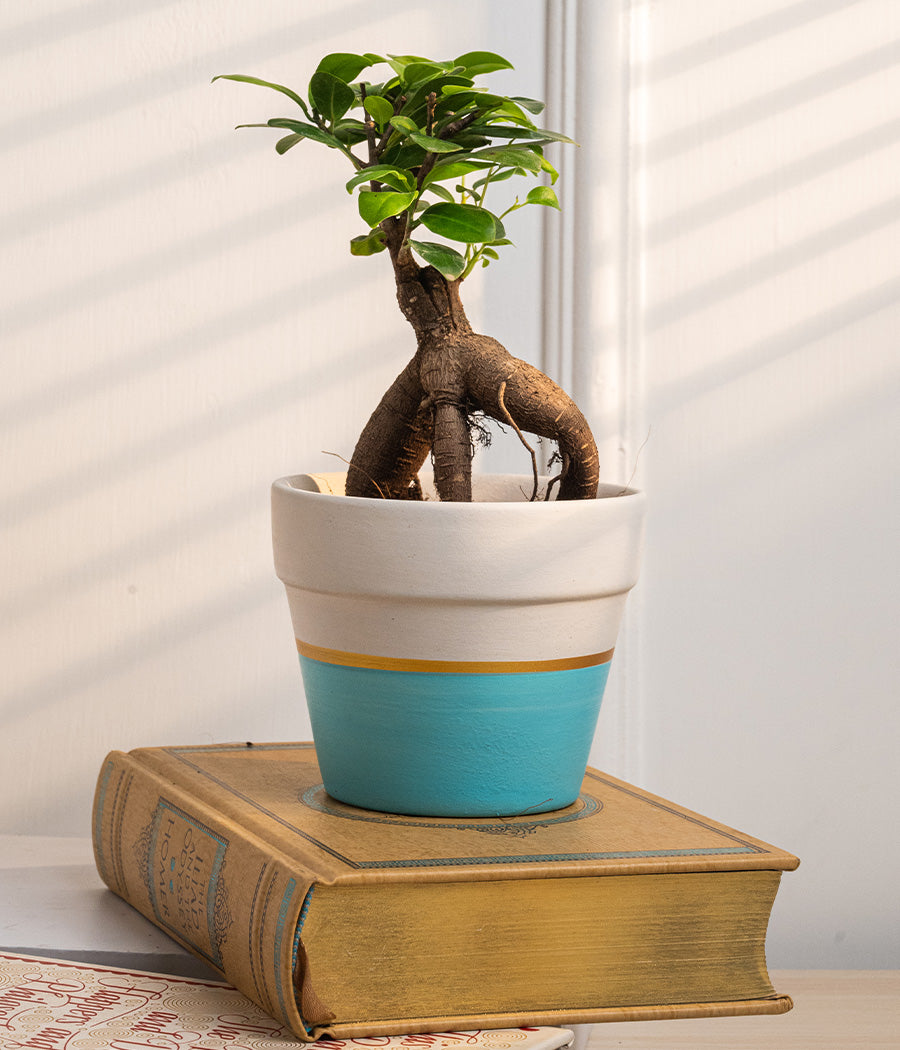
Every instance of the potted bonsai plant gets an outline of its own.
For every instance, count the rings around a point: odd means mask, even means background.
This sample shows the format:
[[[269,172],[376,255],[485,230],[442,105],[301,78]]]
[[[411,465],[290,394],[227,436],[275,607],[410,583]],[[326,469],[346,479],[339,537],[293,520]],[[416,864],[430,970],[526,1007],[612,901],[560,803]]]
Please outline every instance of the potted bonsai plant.
[[[352,169],[345,189],[355,194],[364,229],[349,245],[354,255],[388,255],[400,308],[415,333],[415,351],[362,430],[345,475],[295,475],[273,485],[273,535],[277,573],[286,585],[320,768],[328,792],[345,803],[387,811],[454,816],[489,816],[541,812],[571,805],[578,796],[625,598],[636,579],[643,512],[641,493],[599,483],[597,447],[582,412],[551,379],[469,325],[459,294],[465,280],[507,248],[506,218],[524,206],[560,207],[553,186],[558,174],[543,153],[547,143],[572,141],[535,125],[541,102],[491,92],[478,78],[512,65],[499,55],[479,50],[442,62],[414,56],[328,54],[312,74],[306,94],[242,73],[217,77],[268,87],[291,101],[295,112],[254,126],[279,130],[278,154],[310,141],[343,153]],[[512,429],[532,455],[530,476],[472,476],[473,438],[485,415]],[[541,479],[525,431],[556,442],[556,476]],[[519,176],[538,181],[499,213],[488,206],[494,185]],[[419,473],[430,457],[434,480],[424,485]],[[360,79],[372,67],[385,70],[382,81]]]

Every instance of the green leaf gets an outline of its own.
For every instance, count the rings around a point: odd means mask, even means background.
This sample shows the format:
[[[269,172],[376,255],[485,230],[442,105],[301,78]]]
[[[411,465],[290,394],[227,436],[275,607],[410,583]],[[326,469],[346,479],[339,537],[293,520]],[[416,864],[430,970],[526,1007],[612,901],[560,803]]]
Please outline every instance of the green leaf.
[[[350,120],[343,120],[336,122],[332,130],[335,137],[340,141],[348,145],[353,145],[365,141],[367,137],[365,127],[361,121],[352,119]]]
[[[434,183],[456,179],[476,171],[483,171],[491,165],[489,161],[480,162],[460,159],[460,160],[451,159],[447,161],[438,161],[423,182],[423,186],[430,186]]]
[[[476,76],[503,69],[514,69],[513,65],[508,60],[497,54],[486,51],[473,51],[460,56],[455,61],[455,65],[463,66],[469,75]]]
[[[415,183],[411,175],[407,172],[392,166],[382,164],[363,168],[352,177],[345,185],[349,194],[358,186],[371,181],[382,182],[401,192],[407,192],[414,189]]]
[[[393,115],[393,106],[384,98],[380,96],[374,95],[372,96],[367,96],[364,102],[364,108],[366,112],[370,114],[378,125],[382,127],[388,123]]]
[[[479,150],[472,156],[476,159],[489,161],[494,164],[506,167],[522,168],[536,174],[542,170],[541,156],[532,149],[526,146],[496,146]]]
[[[551,130],[536,128],[534,136],[530,136],[541,140],[548,141],[559,142],[567,144],[578,145],[576,141],[560,133],[549,131]]]
[[[304,137],[324,144],[332,148],[339,148],[339,143],[334,136],[316,126],[287,118],[270,118],[267,126],[289,130]]]
[[[445,201],[453,203],[455,199],[452,193],[447,189],[438,183],[434,183],[424,187],[424,190],[435,195]],[[429,206],[428,202],[422,202],[422,208]]]
[[[452,85],[471,89],[472,83],[471,79],[453,74],[445,73],[432,79],[421,82],[413,87],[401,111],[403,115],[409,117],[423,125],[426,119],[427,105],[427,97],[433,92],[442,100],[445,86]]]
[[[487,115],[486,119],[495,119],[502,116],[508,122],[532,129],[535,127],[534,123],[519,106],[510,99],[504,96],[484,92],[479,95],[478,104],[478,109],[484,111]]]
[[[409,139],[425,149],[431,153],[449,153],[461,151],[464,147],[450,141],[426,135],[417,131],[409,133]]]
[[[515,96],[511,96],[511,101],[518,104],[522,108],[533,114],[538,115],[544,110],[545,106],[544,102],[526,97]]]
[[[427,63],[430,61],[422,56],[406,55],[397,55],[389,54],[387,57],[387,62],[398,76],[402,78],[406,66],[413,63]]]
[[[440,272],[446,279],[453,280],[460,276],[465,268],[466,264],[465,258],[453,248],[433,242],[422,242],[410,239],[409,244],[422,259]]]
[[[334,75],[325,71],[315,72],[310,80],[309,89],[310,100],[315,108],[328,122],[332,123],[340,118],[349,110],[355,99],[354,91],[345,83]]]
[[[496,138],[511,139],[518,139],[531,145],[540,145],[550,142],[558,142],[577,145],[575,141],[563,134],[533,127],[525,127],[518,125],[504,125],[487,123],[481,124],[476,123],[471,125],[469,130]]]
[[[507,180],[518,174],[524,174],[521,169],[509,168],[488,175],[478,180],[473,183],[471,189],[478,189],[485,184],[494,183]]]
[[[444,79],[441,84],[440,95],[437,106],[438,110],[451,108],[457,111],[473,102],[477,102],[480,96],[479,90],[473,87],[471,80],[454,76]],[[463,79],[466,83],[460,83]]]
[[[526,203],[542,205],[552,207],[559,209],[560,207],[556,192],[548,186],[542,185],[534,187],[530,190],[526,197]]]
[[[282,155],[304,138],[304,135],[297,133],[293,133],[279,140],[276,144],[276,151]]]
[[[530,129],[514,125],[505,125],[485,123],[475,123],[469,126],[469,130],[487,136],[500,139],[531,139],[536,137]]]
[[[483,147],[491,146],[490,140],[483,136],[469,133],[468,129],[463,130],[465,131],[453,135],[452,140],[464,148],[471,151]]]
[[[284,94],[297,104],[308,117],[310,116],[307,106],[303,99],[295,92],[287,87],[250,76],[235,74],[230,75],[218,75],[212,78],[212,82],[223,79],[266,87]]]
[[[412,62],[403,67],[402,78],[408,86],[414,86],[425,80],[447,75],[449,69],[436,63],[426,61],[422,62]]]
[[[433,205],[422,213],[420,221],[433,233],[461,243],[481,243],[491,241],[504,235],[502,224],[499,219],[487,210],[473,205],[441,202]]]
[[[360,215],[367,222],[370,227],[374,227],[387,218],[397,215],[406,210],[412,205],[418,195],[414,192],[405,193],[390,191],[364,191],[359,194],[358,203]]]
[[[356,78],[362,70],[374,64],[385,61],[380,56],[371,54],[361,55],[350,53],[334,53],[326,56],[319,63],[316,72],[326,72],[334,76],[343,82],[348,84]]]
[[[552,163],[543,156],[541,156],[541,170],[549,174],[550,178],[551,184],[555,184],[559,177],[559,173]]]
[[[393,116],[389,121],[392,127],[405,134],[418,133],[420,130],[418,125],[406,116]]]
[[[408,170],[418,168],[424,161],[426,154],[423,148],[405,138],[401,145],[396,146],[392,145],[384,155],[384,160],[394,166]]]
[[[534,123],[526,114],[523,109],[510,99],[504,98],[501,103],[492,110],[492,115],[502,115],[512,121],[525,127],[534,128]]]
[[[386,246],[383,230],[373,229],[370,233],[358,236],[351,239],[350,246],[351,255],[362,256],[366,256],[376,254],[384,250]]]

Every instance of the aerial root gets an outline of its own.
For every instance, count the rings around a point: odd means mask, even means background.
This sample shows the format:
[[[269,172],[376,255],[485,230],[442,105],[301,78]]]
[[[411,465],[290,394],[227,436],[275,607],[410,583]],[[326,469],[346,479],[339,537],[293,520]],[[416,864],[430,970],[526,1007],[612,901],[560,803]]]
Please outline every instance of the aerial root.
[[[339,453],[323,450],[323,454],[333,456],[339,459],[348,466],[349,470],[357,471],[369,480],[377,490],[382,499],[388,498],[375,479],[358,465],[354,464]]]
[[[536,452],[525,438],[521,430],[506,407],[504,397],[507,383],[504,379],[500,385],[497,395],[498,405],[508,423],[514,430],[523,446],[529,451],[532,461],[533,483],[533,490],[529,501],[536,501],[539,484],[539,476]]]
[[[545,499],[549,502],[552,489],[555,484],[562,483],[568,472],[570,463],[570,458],[568,454],[564,452],[560,452],[560,456],[562,461],[562,467],[560,473],[556,475],[549,481]]]

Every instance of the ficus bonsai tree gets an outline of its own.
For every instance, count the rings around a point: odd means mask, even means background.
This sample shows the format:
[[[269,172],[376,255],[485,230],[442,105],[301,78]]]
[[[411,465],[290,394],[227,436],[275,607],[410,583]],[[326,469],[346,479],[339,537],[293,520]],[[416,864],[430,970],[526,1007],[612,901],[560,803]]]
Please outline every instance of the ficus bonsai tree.
[[[300,112],[248,127],[269,127],[285,133],[274,146],[280,155],[306,140],[340,151],[354,169],[346,190],[357,193],[358,209],[367,230],[351,240],[351,253],[362,256],[386,252],[392,264],[399,307],[416,334],[416,352],[382,398],[362,432],[348,467],[347,495],[399,499],[422,498],[417,473],[430,453],[440,500],[471,501],[471,470],[474,442],[484,415],[512,428],[529,450],[523,431],[556,441],[560,471],[547,488],[547,498],[557,484],[556,499],[595,498],[598,484],[598,453],[589,426],[574,401],[539,369],[512,356],[496,339],[472,331],[460,299],[460,288],[475,268],[489,265],[509,243],[504,222],[508,215],[527,205],[560,207],[552,185],[559,175],[543,153],[549,142],[572,142],[563,135],[538,128],[531,118],[544,108],[538,100],[494,93],[475,82],[481,76],[513,66],[499,55],[478,50],[444,62],[413,56],[337,53],[324,56],[309,81],[306,98],[288,87],[238,73],[216,77],[268,87],[288,98]],[[488,208],[488,192],[498,183],[516,176],[545,178],[498,214]],[[360,74],[374,66],[387,66],[382,82],[361,81]],[[535,488],[537,494],[536,457],[531,449]]]

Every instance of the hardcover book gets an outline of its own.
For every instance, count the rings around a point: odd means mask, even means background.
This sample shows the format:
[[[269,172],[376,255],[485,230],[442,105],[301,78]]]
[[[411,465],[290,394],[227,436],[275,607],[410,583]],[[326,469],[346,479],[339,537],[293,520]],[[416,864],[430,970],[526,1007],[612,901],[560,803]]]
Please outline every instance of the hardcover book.
[[[774,991],[765,966],[765,936],[781,873],[800,863],[791,854],[590,768],[576,803],[561,811],[499,819],[452,819],[396,816],[344,806],[324,793],[312,744],[180,746],[110,753],[99,773],[92,830],[98,871],[107,885],[304,1040],[453,1030],[572,1025],[605,1021],[787,1011],[792,1001]]]

